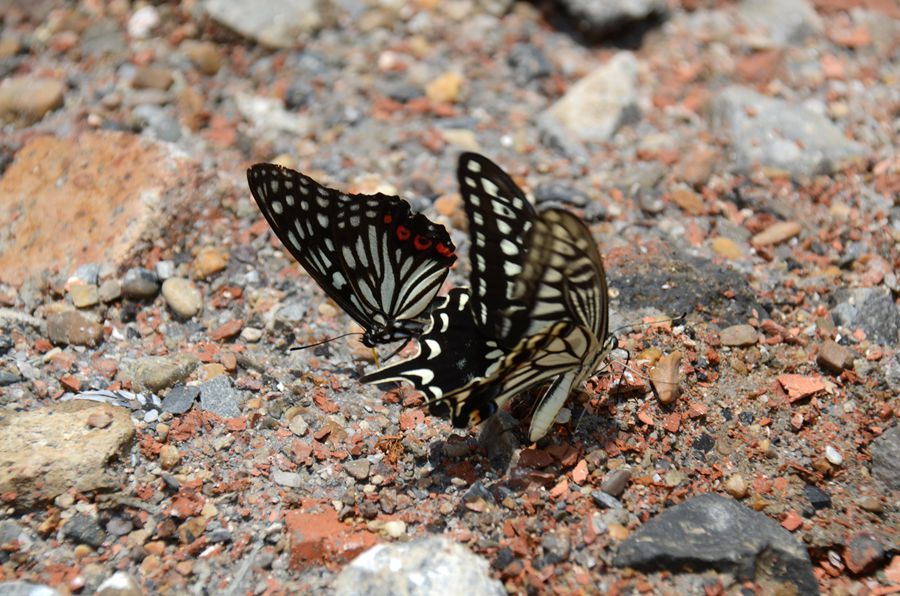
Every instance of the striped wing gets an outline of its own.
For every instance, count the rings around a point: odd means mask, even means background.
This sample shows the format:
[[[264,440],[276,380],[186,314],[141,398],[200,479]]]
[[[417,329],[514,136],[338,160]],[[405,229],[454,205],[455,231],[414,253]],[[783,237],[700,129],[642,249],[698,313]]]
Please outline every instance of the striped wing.
[[[323,186],[299,172],[272,164],[256,164],[247,171],[250,190],[271,228],[288,251],[335,302],[367,330],[363,342],[370,345],[407,338],[421,332],[424,322],[422,318],[455,261],[454,247],[445,229],[419,214],[412,214],[408,204],[398,197],[382,195],[349,195]]]
[[[517,281],[523,272],[528,252],[528,237],[536,218],[536,213],[522,191],[502,169],[486,157],[473,153],[463,153],[459,160],[457,176],[469,224],[472,300],[472,310],[485,335],[492,337],[502,345],[512,347],[518,342],[528,327],[528,306],[516,294]]]
[[[442,398],[444,394],[452,391],[485,374],[488,368],[506,354],[495,343],[482,337],[477,328],[470,309],[470,297],[468,289],[455,287],[431,313],[431,320],[425,331],[418,339],[419,352],[414,356],[361,377],[362,382],[375,384],[393,381],[405,381],[423,393],[432,405],[431,414],[447,416],[449,412]]]

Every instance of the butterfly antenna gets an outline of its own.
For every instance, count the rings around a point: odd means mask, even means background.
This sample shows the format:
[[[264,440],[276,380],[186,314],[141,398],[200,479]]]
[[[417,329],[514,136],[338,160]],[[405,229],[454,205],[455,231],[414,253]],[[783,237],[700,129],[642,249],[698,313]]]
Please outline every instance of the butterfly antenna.
[[[646,323],[631,323],[623,325],[613,330],[609,335],[614,335],[621,331],[635,329],[642,327],[648,327],[654,325],[670,322],[674,324],[679,324],[684,322],[688,313],[685,312],[676,317],[658,320]]]
[[[290,347],[288,351],[297,351],[319,346],[340,339],[353,335],[364,335],[359,332],[352,332],[334,337],[310,344],[299,346]],[[373,350],[374,353],[374,347]]]

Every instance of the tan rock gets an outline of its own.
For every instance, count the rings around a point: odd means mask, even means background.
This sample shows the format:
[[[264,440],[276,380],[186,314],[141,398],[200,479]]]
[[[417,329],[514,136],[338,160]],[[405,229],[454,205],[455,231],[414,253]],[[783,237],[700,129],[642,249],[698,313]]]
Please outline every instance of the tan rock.
[[[63,82],[54,80],[40,79],[27,76],[6,80],[0,87],[0,122],[15,122],[22,125],[29,125],[39,121],[49,112],[63,106],[65,86]]]
[[[744,255],[738,245],[730,239],[722,236],[717,236],[711,242],[711,248],[720,257],[730,260],[735,260],[743,258]]]
[[[103,330],[102,326],[75,311],[66,311],[49,315],[47,319],[47,330],[50,341],[57,345],[78,345],[94,347],[100,344],[103,339]]]
[[[816,363],[823,368],[838,375],[845,370],[853,368],[853,352],[847,348],[838,344],[834,341],[828,340],[822,344],[817,355]]]
[[[78,283],[70,286],[69,293],[74,306],[78,308],[89,308],[98,304],[100,300],[98,289],[96,285],[90,284],[84,284]]]
[[[123,408],[82,400],[73,400],[25,412],[3,412],[0,416],[0,494],[16,494],[15,499],[10,504],[17,508],[25,508],[49,501],[68,490],[73,489],[82,492],[121,487],[123,481],[115,463],[126,451],[134,437],[134,428],[128,411]],[[92,426],[88,421],[97,419],[98,412],[106,412],[113,420],[105,427]]]
[[[798,235],[801,231],[801,227],[799,223],[791,221],[786,222],[778,222],[773,224],[752,238],[752,243],[757,246],[765,246],[776,245],[786,241]]]
[[[700,196],[690,189],[682,188],[673,191],[670,196],[671,200],[679,206],[682,210],[691,215],[699,215],[703,213],[704,207],[703,202]]]
[[[724,329],[720,333],[720,340],[723,346],[736,347],[747,347],[757,344],[757,333],[756,329],[749,325],[743,324],[741,325],[734,325]]]
[[[425,90],[426,95],[430,101],[437,103],[453,103],[458,101],[463,81],[462,76],[454,72],[446,72],[430,82],[426,85]]]
[[[205,42],[187,41],[182,45],[182,50],[196,67],[204,74],[211,76],[216,74],[220,70],[223,61],[221,53],[217,45],[211,42]]]
[[[194,261],[193,266],[194,275],[199,279],[205,279],[225,269],[228,263],[228,255],[214,248],[204,248],[198,254]]]
[[[171,72],[167,69],[155,66],[146,66],[137,71],[132,82],[132,86],[136,89],[154,89],[162,91],[168,90],[174,82],[174,78]]]

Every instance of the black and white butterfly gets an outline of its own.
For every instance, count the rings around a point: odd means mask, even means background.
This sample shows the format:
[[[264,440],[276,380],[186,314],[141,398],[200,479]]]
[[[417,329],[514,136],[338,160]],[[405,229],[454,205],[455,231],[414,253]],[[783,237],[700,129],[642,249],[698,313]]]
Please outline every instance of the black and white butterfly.
[[[532,441],[545,435],[569,395],[597,370],[615,344],[614,338],[608,338],[608,291],[602,261],[589,230],[577,216],[561,208],[536,212],[514,182],[495,164],[481,155],[466,153],[460,157],[458,176],[469,220],[470,235],[471,293],[468,310],[435,311],[431,325],[420,339],[420,352],[413,358],[363,377],[363,381],[406,380],[426,393],[432,412],[448,411],[455,426],[463,427],[487,418],[514,395],[553,380],[535,407],[529,434]],[[461,361],[459,332],[473,333],[483,346],[480,352],[469,346],[470,358]],[[452,324],[442,325],[434,316],[447,314]],[[464,363],[465,374],[456,366]]]
[[[445,228],[428,220],[423,214],[412,213],[408,203],[397,196],[349,194],[325,187],[297,171],[273,164],[256,164],[247,170],[248,183],[252,194],[273,231],[288,251],[335,302],[366,329],[361,342],[368,347],[400,340],[407,340],[422,333],[427,320],[428,310],[455,260],[454,246]]]

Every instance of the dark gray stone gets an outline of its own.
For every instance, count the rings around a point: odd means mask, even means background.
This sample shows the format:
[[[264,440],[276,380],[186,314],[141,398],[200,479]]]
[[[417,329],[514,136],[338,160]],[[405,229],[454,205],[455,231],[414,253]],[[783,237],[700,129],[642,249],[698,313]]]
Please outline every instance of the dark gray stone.
[[[591,494],[593,500],[597,506],[603,509],[621,509],[623,506],[621,502],[613,496],[603,491],[593,491]]]
[[[869,449],[872,458],[871,471],[872,475],[890,488],[895,490],[900,489],[900,425],[895,425],[872,442]]]
[[[513,79],[520,85],[524,85],[536,79],[548,77],[552,72],[552,65],[541,49],[529,43],[518,43],[511,47],[508,58],[508,62],[513,71]]]
[[[202,410],[211,412],[223,418],[233,418],[241,415],[240,405],[241,397],[241,392],[232,387],[230,379],[224,375],[220,375],[200,385],[200,405]]]
[[[431,594],[455,594],[502,595],[507,594],[501,583],[490,576],[488,561],[470,551],[463,546],[443,537],[434,536],[404,543],[380,544],[368,550],[344,567],[333,584],[334,596],[403,594],[409,596],[423,596]]]
[[[96,548],[102,545],[106,537],[106,534],[99,524],[97,519],[91,516],[80,513],[76,513],[66,522],[63,528],[63,532],[65,536],[77,542],[89,545]]]
[[[838,305],[833,308],[831,313],[835,323],[848,329],[862,329],[869,340],[884,345],[896,345],[900,340],[900,307],[896,304],[890,291],[885,288],[859,288],[851,290],[842,290],[835,293],[835,299]]]
[[[591,198],[584,192],[574,187],[561,183],[551,183],[539,184],[534,190],[534,195],[535,203],[543,207],[545,203],[558,203],[583,208],[591,202]]]
[[[144,268],[132,268],[126,274],[123,280],[122,287],[122,293],[127,297],[137,299],[151,298],[156,296],[159,290],[159,280],[155,273]]]
[[[830,508],[832,504],[830,495],[821,489],[813,485],[806,485],[804,488],[804,494],[812,506],[816,511],[823,509]]]
[[[175,385],[167,394],[163,400],[161,408],[165,412],[169,412],[175,414],[181,414],[187,412],[191,407],[201,392],[199,387],[193,386]]]
[[[23,379],[19,375],[9,371],[4,370],[0,370],[0,387],[8,386],[17,383]]]
[[[0,356],[4,355],[10,351],[14,345],[13,339],[7,335],[0,335]]]
[[[644,571],[657,570],[695,572],[710,569],[732,574],[740,581],[792,583],[800,594],[819,594],[818,586],[808,554],[804,546],[782,527],[769,518],[744,506],[732,499],[713,494],[705,494],[693,498],[664,512],[646,523],[621,544],[613,562],[616,567],[630,567]]]

